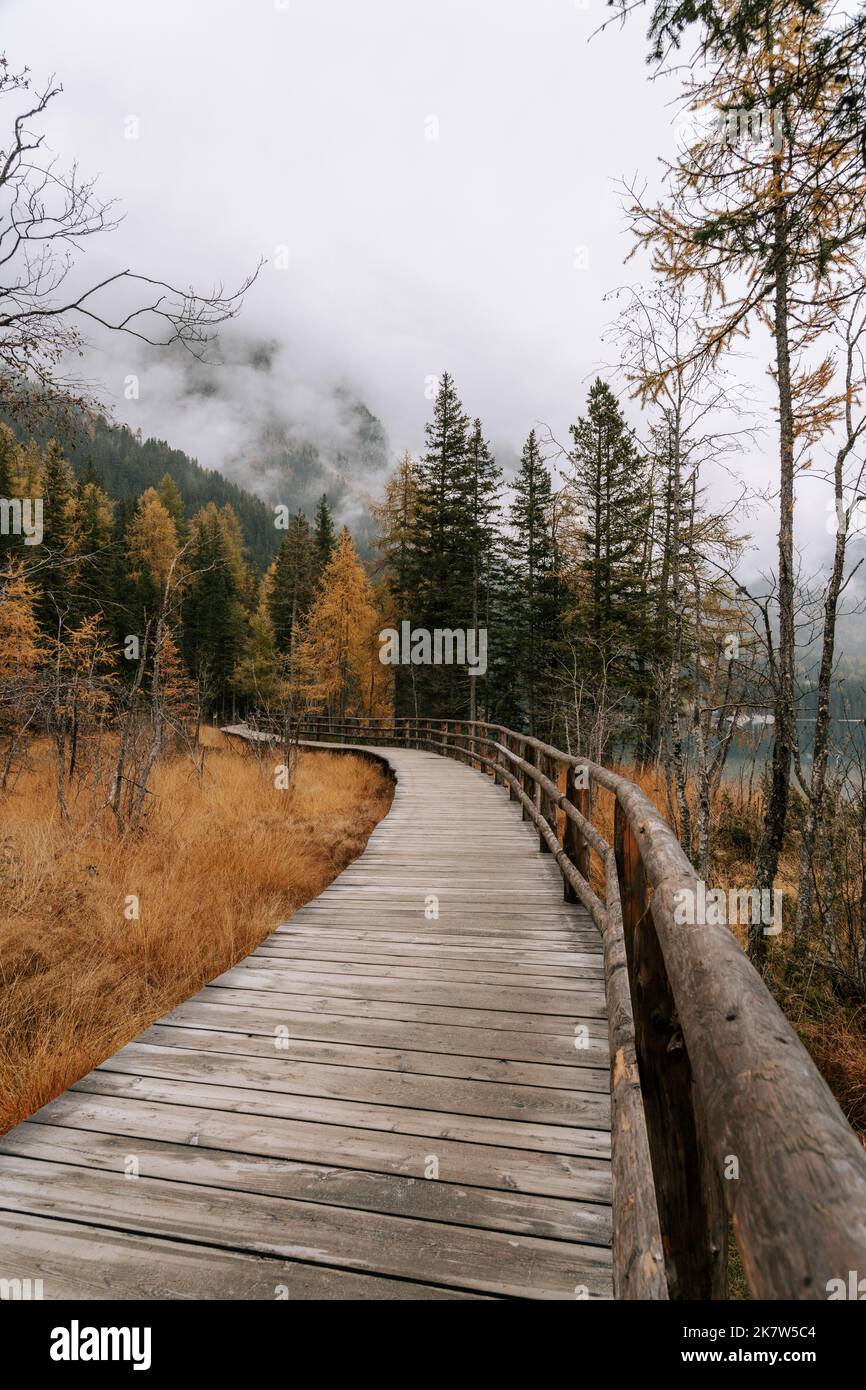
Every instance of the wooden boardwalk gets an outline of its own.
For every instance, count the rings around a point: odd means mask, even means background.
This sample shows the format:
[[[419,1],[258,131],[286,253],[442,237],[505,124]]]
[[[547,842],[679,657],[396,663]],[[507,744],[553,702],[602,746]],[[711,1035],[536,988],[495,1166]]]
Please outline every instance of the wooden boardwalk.
[[[0,1277],[42,1279],[45,1298],[611,1298],[609,1074],[601,943],[585,909],[563,902],[562,878],[551,856],[539,854],[537,834],[487,776],[431,752],[382,749],[398,778],[393,805],[359,858],[254,952],[0,1140]]]

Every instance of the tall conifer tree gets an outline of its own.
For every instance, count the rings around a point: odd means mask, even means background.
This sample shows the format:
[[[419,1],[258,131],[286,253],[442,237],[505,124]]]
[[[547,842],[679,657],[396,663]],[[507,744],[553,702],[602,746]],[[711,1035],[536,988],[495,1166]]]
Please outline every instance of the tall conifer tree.
[[[315,582],[317,583],[329,563],[335,548],[336,536],[332,514],[328,504],[327,495],[323,493],[317,505],[314,538],[314,564]]]
[[[226,710],[231,692],[233,674],[242,645],[244,629],[244,611],[238,585],[237,557],[233,550],[234,537],[225,517],[213,502],[193,518],[187,564],[190,577],[183,606],[183,651],[188,665],[215,708]]]
[[[439,384],[432,420],[425,426],[426,449],[419,466],[415,535],[412,550],[412,587],[416,607],[415,624],[430,631],[438,628],[467,628],[471,621],[471,582],[472,566],[469,485],[467,458],[469,424],[451,377],[446,371]],[[435,716],[467,713],[469,700],[464,675],[451,666],[417,667],[416,680],[421,706]]]
[[[579,568],[583,578],[583,592],[578,608],[579,622],[592,644],[586,648],[589,674],[597,673],[603,663],[608,664],[625,691],[638,695],[651,639],[652,605],[645,565],[650,507],[645,462],[610,387],[598,377],[589,391],[587,411],[571,429],[573,441],[571,485],[580,519]]]
[[[474,632],[484,628],[488,633],[488,662],[491,658],[489,645],[499,634],[490,631],[493,592],[496,585],[501,562],[498,529],[502,474],[484,436],[480,419],[476,418],[468,438],[466,455],[467,509],[467,536],[470,563],[469,584],[469,626]],[[478,717],[479,680],[485,681],[484,689],[487,694],[487,677],[469,676],[469,713],[472,720]],[[485,711],[490,701],[484,700]]]
[[[308,520],[302,511],[298,511],[292,515],[272,572],[269,590],[269,611],[277,650],[291,656],[300,621],[308,611],[314,590],[315,564],[315,547]]]
[[[42,465],[43,518],[44,536],[40,556],[43,562],[37,572],[40,595],[38,610],[40,621],[49,632],[56,633],[59,621],[66,621],[71,614],[74,583],[73,559],[76,541],[76,490],[72,470],[59,445],[53,438],[45,448]]]
[[[509,519],[512,534],[507,545],[509,554],[512,669],[517,691],[517,699],[530,733],[549,732],[554,708],[552,680],[556,646],[561,637],[563,605],[558,583],[552,521],[552,488],[550,472],[541,456],[534,429],[529,435],[522,452],[520,467],[513,484],[514,494]]]

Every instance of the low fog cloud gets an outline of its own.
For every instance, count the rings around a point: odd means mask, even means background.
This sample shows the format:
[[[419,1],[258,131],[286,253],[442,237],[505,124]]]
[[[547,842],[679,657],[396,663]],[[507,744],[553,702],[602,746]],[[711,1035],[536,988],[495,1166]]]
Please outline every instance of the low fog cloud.
[[[201,362],[180,348],[159,352],[141,347],[129,347],[119,366],[116,354],[102,357],[100,377],[111,389],[104,395],[111,417],[188,453],[205,467],[215,468],[271,505],[284,504],[311,512],[320,494],[327,493],[340,521],[356,526],[364,520],[370,496],[377,494],[391,457],[386,433],[346,381],[318,379],[306,372],[284,343],[248,339],[234,326],[220,338],[217,362]]]

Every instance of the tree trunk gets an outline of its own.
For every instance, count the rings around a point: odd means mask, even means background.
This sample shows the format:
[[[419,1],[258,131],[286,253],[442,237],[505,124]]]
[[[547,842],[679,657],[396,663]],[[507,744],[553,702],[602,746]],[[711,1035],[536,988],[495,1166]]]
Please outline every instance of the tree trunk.
[[[773,271],[775,279],[774,302],[774,328],[780,435],[780,514],[778,544],[778,566],[779,651],[775,697],[775,722],[771,778],[763,831],[755,859],[755,887],[760,890],[772,890],[786,829],[795,734],[794,701],[795,630],[793,520],[794,492],[794,429],[788,327],[788,234],[786,210],[778,172],[775,194]],[[749,928],[749,955],[758,968],[764,965],[767,944],[760,921]]]

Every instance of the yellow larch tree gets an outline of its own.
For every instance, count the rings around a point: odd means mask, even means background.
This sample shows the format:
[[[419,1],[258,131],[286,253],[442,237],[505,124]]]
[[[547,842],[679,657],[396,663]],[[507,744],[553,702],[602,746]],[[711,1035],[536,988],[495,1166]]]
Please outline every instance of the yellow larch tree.
[[[329,715],[338,719],[357,714],[374,716],[386,708],[390,691],[389,670],[379,662],[378,633],[382,625],[382,618],[376,604],[372,584],[359,558],[348,530],[343,527],[333,554],[322,575],[317,593],[304,625],[298,653],[298,669],[301,692],[312,705],[326,709]]]
[[[136,511],[127,531],[127,549],[130,576],[135,582],[148,581],[158,593],[163,590],[172,564],[180,548],[175,520],[161,500],[156,490],[151,487],[146,490],[138,500]]]

